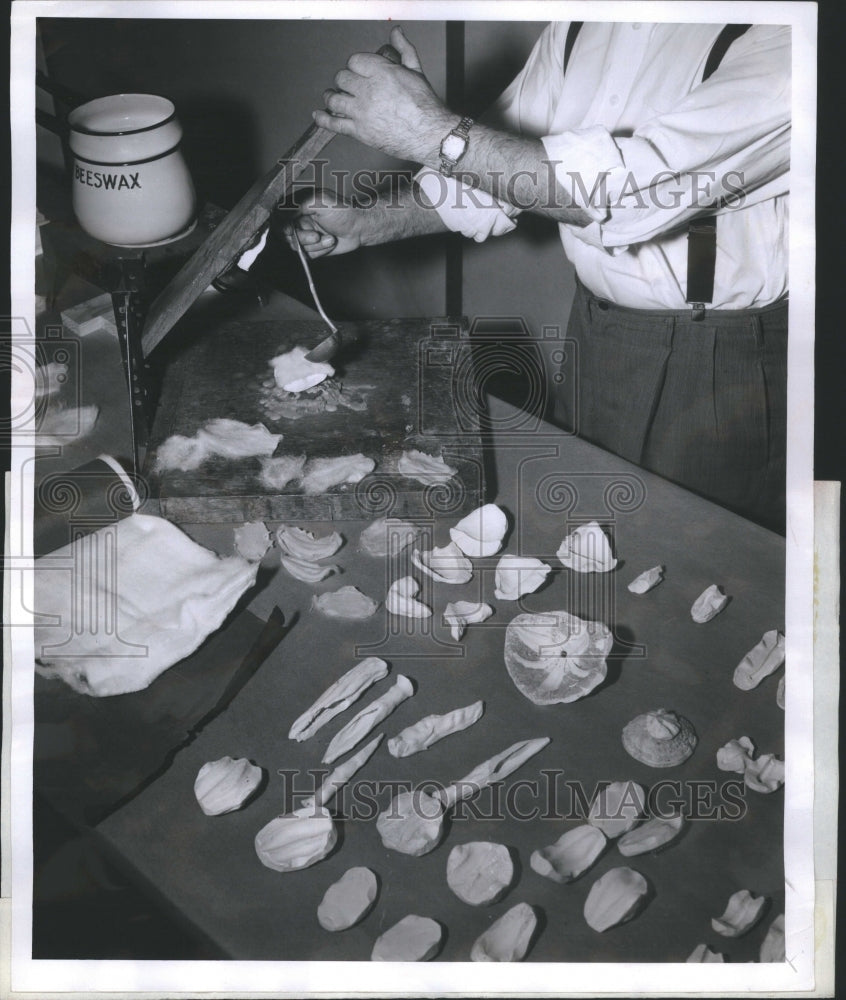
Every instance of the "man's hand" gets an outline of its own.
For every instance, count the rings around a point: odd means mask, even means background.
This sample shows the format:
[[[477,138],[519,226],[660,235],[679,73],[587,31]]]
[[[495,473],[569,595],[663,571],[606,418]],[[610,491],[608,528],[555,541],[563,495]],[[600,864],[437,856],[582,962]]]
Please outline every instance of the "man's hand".
[[[401,55],[402,65],[397,66],[381,56],[371,53],[355,53],[335,78],[336,88],[323,93],[327,110],[314,111],[313,117],[317,125],[336,133],[351,136],[366,145],[400,158],[436,166],[441,140],[459,122],[460,117],[450,112],[434,92],[423,73],[417,51],[398,26],[391,31],[391,42]]]
[[[290,247],[295,250],[294,239],[298,239],[308,257],[314,259],[328,255],[340,255],[357,249],[368,241],[365,233],[367,218],[364,209],[358,208],[346,201],[330,188],[312,192],[299,204],[299,213],[291,228],[286,226],[285,237]]]

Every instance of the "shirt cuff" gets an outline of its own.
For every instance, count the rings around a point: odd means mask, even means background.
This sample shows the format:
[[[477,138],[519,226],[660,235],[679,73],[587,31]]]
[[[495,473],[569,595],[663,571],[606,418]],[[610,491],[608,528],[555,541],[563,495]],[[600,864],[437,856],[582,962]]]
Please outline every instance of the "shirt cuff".
[[[455,178],[448,178],[433,170],[424,167],[414,178],[417,186],[448,228],[478,242],[482,242],[490,236],[501,236],[517,227],[511,216],[519,214],[519,209],[500,201],[484,191],[464,184]]]
[[[602,126],[593,126],[588,128],[567,131],[559,134],[541,137],[548,158],[553,166],[558,186],[575,205],[581,208],[597,223],[603,223],[609,216],[609,199],[608,178],[619,174],[624,165],[620,151],[607,129]]]

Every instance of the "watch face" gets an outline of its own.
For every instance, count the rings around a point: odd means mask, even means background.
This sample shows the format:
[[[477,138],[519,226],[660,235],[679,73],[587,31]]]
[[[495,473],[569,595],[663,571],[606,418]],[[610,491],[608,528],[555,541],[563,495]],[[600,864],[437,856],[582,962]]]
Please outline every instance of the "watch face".
[[[440,148],[441,154],[450,160],[455,161],[459,159],[463,154],[467,145],[467,140],[459,136],[449,134],[443,141]]]

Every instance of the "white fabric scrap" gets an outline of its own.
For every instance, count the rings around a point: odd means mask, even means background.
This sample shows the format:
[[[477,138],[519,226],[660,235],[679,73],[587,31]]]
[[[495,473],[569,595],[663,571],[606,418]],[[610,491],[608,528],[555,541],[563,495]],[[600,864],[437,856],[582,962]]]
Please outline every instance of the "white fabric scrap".
[[[320,458],[309,460],[306,464],[302,478],[302,488],[307,495],[321,494],[335,485],[358,482],[375,469],[375,461],[359,453],[354,455],[331,458]]]
[[[36,446],[63,446],[88,435],[93,429],[100,410],[96,405],[48,410],[36,428]]]
[[[192,653],[208,635],[218,628],[244,591],[255,581],[258,565],[237,556],[222,558],[199,545],[165,519],[146,515],[134,514],[35,561],[35,604],[37,616],[47,616],[47,622],[35,626],[36,669],[44,676],[59,678],[79,692],[100,697],[142,690],[169,667]]]
[[[289,454],[276,457],[262,458],[259,479],[264,486],[270,489],[282,489],[290,482],[299,479],[302,475],[306,460],[306,455],[293,456]]]
[[[457,469],[448,465],[441,456],[432,456],[421,451],[413,449],[403,452],[397,464],[398,472],[402,475],[416,480],[425,485],[443,484],[449,481],[456,473]]]
[[[240,421],[223,418],[216,418],[208,421],[200,430],[197,435],[206,445],[210,453],[229,458],[236,458],[272,455],[283,435],[279,434],[272,434],[263,423],[248,425]]]
[[[34,393],[35,401],[52,396],[60,392],[62,386],[67,380],[69,368],[68,364],[51,361],[44,365],[37,366],[35,372],[35,384]]]
[[[209,458],[216,455],[231,459],[272,455],[282,437],[282,434],[271,434],[264,424],[249,425],[240,421],[223,418],[216,418],[206,422],[193,437],[173,434],[159,446],[156,459],[156,466],[159,471],[170,469],[189,471],[196,469]]]

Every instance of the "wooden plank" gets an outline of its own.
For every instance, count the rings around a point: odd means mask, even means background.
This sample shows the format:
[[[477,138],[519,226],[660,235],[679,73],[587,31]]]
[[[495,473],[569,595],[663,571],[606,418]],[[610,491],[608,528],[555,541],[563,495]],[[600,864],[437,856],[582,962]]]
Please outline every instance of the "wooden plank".
[[[286,197],[299,173],[324,149],[336,134],[312,124],[266,174],[257,180],[152,304],[148,314],[142,339],[142,350],[145,357],[156,347],[210,283],[232,264],[249,242],[264,226],[275,206]],[[377,54],[395,64],[401,64],[401,56],[389,43],[380,47]]]
[[[166,372],[148,460],[148,475],[162,515],[178,522],[237,522],[249,520],[331,520],[391,516],[403,517],[465,512],[482,502],[484,483],[478,414],[473,407],[472,367],[469,344],[459,324],[419,319],[342,323],[341,335],[356,342],[341,354],[336,375],[346,390],[367,401],[362,413],[343,407],[298,419],[274,418],[268,413],[263,383],[272,378],[269,359],[299,344],[310,347],[323,337],[326,328],[319,321],[232,321],[185,350]],[[219,417],[266,425],[271,432],[284,435],[276,454],[328,457],[361,453],[376,460],[376,469],[359,484],[336,486],[323,495],[306,496],[297,482],[281,490],[271,490],[260,483],[261,460],[212,458],[194,471],[169,470],[159,475],[154,472],[158,446],[174,433],[192,437],[206,421]],[[459,472],[448,485],[429,487],[400,475],[396,465],[403,451],[411,447],[442,457]]]
[[[274,167],[256,181],[204,243],[198,249],[151,305],[142,337],[142,350],[145,357],[150,354],[208,285],[232,263],[249,241],[266,223],[275,205],[282,200],[306,165],[324,149],[335,135],[313,124]]]

